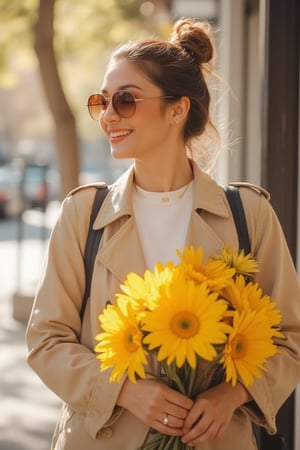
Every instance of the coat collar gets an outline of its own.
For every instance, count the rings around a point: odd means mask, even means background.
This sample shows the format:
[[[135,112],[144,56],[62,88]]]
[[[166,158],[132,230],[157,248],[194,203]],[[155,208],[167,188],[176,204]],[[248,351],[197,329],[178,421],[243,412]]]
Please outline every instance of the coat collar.
[[[200,210],[205,211],[214,215],[222,217],[229,217],[229,211],[227,203],[225,197],[224,189],[215,182],[207,173],[203,172],[195,162],[191,161],[192,166],[193,170],[195,183],[194,200],[194,210]]]
[[[123,216],[133,216],[132,195],[132,191],[134,183],[134,166],[132,165],[126,172],[111,185],[109,193],[105,199],[101,210],[96,217],[93,228],[99,229],[104,227]],[[222,217],[229,217],[229,212],[228,207],[226,202],[223,188],[216,183],[209,175],[203,172],[195,162],[191,161],[194,175],[195,186],[194,191],[194,210],[201,210]]]
[[[99,211],[94,223],[93,229],[99,229],[104,227],[123,216],[133,216],[132,195],[134,172],[134,166],[131,166],[127,171],[118,178],[115,183],[112,184],[108,193],[102,205],[101,212]]]

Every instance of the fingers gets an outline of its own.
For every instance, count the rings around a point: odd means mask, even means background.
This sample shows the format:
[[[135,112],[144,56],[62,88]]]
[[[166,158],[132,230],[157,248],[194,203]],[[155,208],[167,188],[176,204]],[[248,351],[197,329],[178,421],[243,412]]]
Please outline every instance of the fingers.
[[[182,441],[190,446],[194,446],[207,440],[219,439],[223,437],[230,422],[235,409],[234,402],[229,402],[227,398],[227,387],[218,386],[220,387],[211,389],[199,395],[187,417],[184,424]]]
[[[179,416],[180,417],[181,412],[183,409],[187,411],[189,411],[192,407],[194,402],[191,399],[184,395],[172,389],[165,385],[161,385],[162,387],[162,391],[161,393],[168,403],[169,402],[174,408],[174,414]]]
[[[153,428],[162,433],[165,434],[173,436],[181,436],[182,434],[182,428],[184,423],[184,419],[179,419],[179,418],[169,414],[164,413],[160,414],[159,413],[159,418],[152,423],[152,428]]]
[[[181,436],[184,423],[190,409],[193,405],[193,401],[187,397],[163,384],[151,379],[146,379],[142,380],[138,380],[135,384],[130,382],[125,382],[118,398],[117,404],[127,409],[133,414],[149,426],[162,433],[175,436]]]
[[[175,415],[168,414],[164,413],[166,414],[162,414],[162,419],[158,421],[169,428],[178,428],[182,429],[184,424],[184,418],[180,418],[173,416]]]
[[[208,413],[199,418],[195,425],[186,433],[184,428],[183,433],[182,441],[192,447],[200,443],[211,440],[220,439],[224,436],[225,432],[227,426],[226,423],[215,419],[214,417],[210,417]]]
[[[150,392],[152,394],[149,398],[149,406],[150,410],[157,411],[168,414],[174,416],[174,418],[185,419],[189,411],[193,405],[193,401],[187,397],[163,384],[154,382],[154,384]]]
[[[152,393],[153,395],[149,401],[148,408],[149,415],[155,419],[151,426],[158,431],[168,435],[178,436],[182,436],[182,429],[190,408],[192,407],[193,403],[190,399],[162,384],[157,391]]]

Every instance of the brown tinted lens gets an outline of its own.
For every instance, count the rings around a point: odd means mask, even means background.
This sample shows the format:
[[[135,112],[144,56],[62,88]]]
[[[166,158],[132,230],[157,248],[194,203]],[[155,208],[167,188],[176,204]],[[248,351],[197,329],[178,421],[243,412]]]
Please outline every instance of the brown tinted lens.
[[[131,117],[134,113],[136,108],[136,104],[134,95],[131,93],[127,91],[119,91],[115,92],[112,98],[112,103],[115,110],[121,117],[127,118]]]
[[[99,120],[101,113],[106,109],[107,105],[107,104],[106,100],[104,96],[100,94],[93,94],[89,97],[88,102],[88,110],[91,117],[95,120]]]

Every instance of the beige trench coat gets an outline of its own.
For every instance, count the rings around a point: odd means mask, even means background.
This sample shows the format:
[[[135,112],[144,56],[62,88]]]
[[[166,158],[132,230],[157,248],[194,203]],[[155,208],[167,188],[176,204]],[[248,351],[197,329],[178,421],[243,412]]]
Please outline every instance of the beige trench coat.
[[[134,450],[141,445],[148,431],[146,425],[126,410],[114,406],[123,383],[109,384],[109,371],[99,372],[99,363],[93,352],[95,344],[94,336],[99,333],[98,316],[108,301],[114,302],[115,294],[128,273],[133,271],[142,275],[146,269],[134,219],[131,198],[133,181],[132,167],[113,185],[94,224],[95,229],[105,228],[101,244],[96,259],[90,297],[82,326],[79,315],[85,284],[83,257],[90,213],[96,187],[82,187],[72,192],[63,202],[59,218],[52,233],[45,267],[40,281],[27,331],[27,340],[29,349],[28,362],[48,387],[56,393],[64,402],[54,435],[52,449],[59,450]],[[276,412],[300,380],[300,285],[281,228],[268,200],[261,190],[245,186],[240,189],[245,209],[253,253],[259,263],[260,271],[256,277],[265,292],[275,300],[283,314],[283,331],[287,339],[279,343],[283,351],[270,359],[263,377],[255,382],[249,389],[254,401],[244,406],[235,413],[224,439],[205,443],[197,446],[197,450],[255,450],[256,446],[252,435],[250,418],[266,427],[271,434],[276,431],[275,418]],[[203,247],[206,255],[219,251],[228,242],[238,248],[238,241],[230,210],[222,188],[193,164],[195,181],[194,208],[191,218],[186,244]],[[196,211],[197,207],[202,209],[200,216]]]

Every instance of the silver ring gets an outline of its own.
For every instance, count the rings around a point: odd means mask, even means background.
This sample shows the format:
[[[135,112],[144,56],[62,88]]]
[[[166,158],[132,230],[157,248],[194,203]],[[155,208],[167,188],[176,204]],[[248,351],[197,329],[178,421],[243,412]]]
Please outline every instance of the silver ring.
[[[166,425],[168,425],[169,421],[168,415],[166,413],[165,416],[163,420],[163,424]]]

